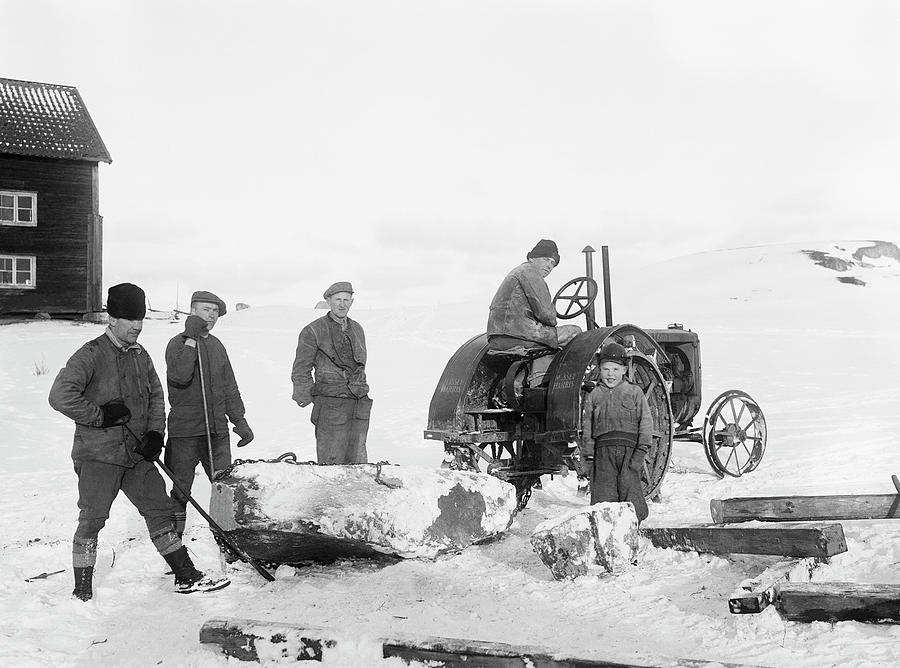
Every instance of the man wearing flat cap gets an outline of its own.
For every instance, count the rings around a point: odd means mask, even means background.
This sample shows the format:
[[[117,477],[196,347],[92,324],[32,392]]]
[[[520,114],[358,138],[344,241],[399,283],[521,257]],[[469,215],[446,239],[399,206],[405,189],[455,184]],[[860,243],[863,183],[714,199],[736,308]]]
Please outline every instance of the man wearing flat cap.
[[[149,355],[137,342],[146,312],[144,291],[133,283],[123,283],[109,288],[107,302],[109,325],[102,335],[84,344],[59,372],[50,391],[49,404],[75,422],[74,442],[71,454],[78,479],[78,524],[74,535],[72,555],[75,580],[74,597],[86,602],[93,597],[93,573],[97,555],[98,535],[109,516],[111,505],[121,490],[145,520],[152,543],[175,573],[175,590],[182,593],[220,589],[230,583],[227,579],[207,577],[195,568],[172,523],[172,504],[161,475],[154,464],[162,450],[165,427],[165,409],[162,386]]]
[[[526,261],[513,269],[504,279],[494,296],[490,306],[487,328],[489,348],[496,351],[519,350],[525,352],[544,350],[554,352],[574,339],[582,330],[578,325],[565,325],[557,327],[557,317],[545,279],[559,263],[560,257],[556,243],[548,239],[541,239],[526,256]],[[531,386],[540,385],[553,358],[549,355],[533,360],[529,382]]]
[[[349,282],[341,281],[330,285],[323,295],[330,309],[326,315],[311,322],[300,333],[291,375],[294,400],[301,408],[313,403],[311,421],[315,427],[317,458],[319,464],[351,464],[367,462],[366,441],[372,404],[365,373],[366,347],[364,332],[360,324],[347,316],[353,301],[353,288]]]
[[[170,410],[168,418],[169,440],[166,450],[165,462],[185,492],[190,493],[198,463],[202,465],[209,479],[232,463],[228,429],[229,419],[234,426],[233,431],[240,439],[236,447],[242,447],[253,441],[254,435],[245,417],[245,408],[226,349],[220,340],[210,333],[219,318],[227,313],[226,304],[216,295],[207,291],[196,291],[191,298],[190,315],[186,318],[184,330],[169,341],[166,349],[167,385]],[[187,499],[177,488],[172,488],[172,499],[175,505],[174,522],[180,536],[185,530]]]

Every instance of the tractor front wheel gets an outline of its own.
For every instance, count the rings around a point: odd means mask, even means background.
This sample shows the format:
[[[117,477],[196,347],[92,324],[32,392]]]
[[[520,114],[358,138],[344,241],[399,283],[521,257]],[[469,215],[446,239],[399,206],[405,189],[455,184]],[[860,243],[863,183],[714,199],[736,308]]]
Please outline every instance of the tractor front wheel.
[[[713,402],[708,410],[704,421],[703,434],[705,452],[710,465],[719,476],[729,475],[735,477],[751,472],[758,467],[764,454],[767,440],[767,430],[765,418],[758,404],[747,394],[738,390],[729,390],[718,396]]]

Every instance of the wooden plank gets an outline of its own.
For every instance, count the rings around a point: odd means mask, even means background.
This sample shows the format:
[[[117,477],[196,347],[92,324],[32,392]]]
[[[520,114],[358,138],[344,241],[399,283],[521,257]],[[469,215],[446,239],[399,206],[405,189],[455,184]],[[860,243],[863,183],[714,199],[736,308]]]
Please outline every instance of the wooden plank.
[[[715,554],[765,554],[795,557],[820,557],[825,558],[848,551],[841,524],[808,524],[798,523],[791,525],[781,524],[773,526],[737,526],[691,525],[676,527],[645,527],[640,530],[641,534],[650,539],[655,547]]]
[[[200,642],[219,646],[225,655],[244,661],[265,661],[267,665],[278,662],[323,661],[331,649],[339,650],[339,645],[347,644],[360,654],[371,653],[366,658],[373,662],[386,658],[397,657],[406,661],[431,662],[450,668],[471,668],[475,666],[487,668],[642,668],[649,666],[670,666],[674,668],[700,668],[718,666],[729,668],[752,668],[748,665],[682,658],[670,659],[648,658],[646,663],[623,663],[597,659],[564,658],[543,648],[482,641],[396,634],[386,639],[364,639],[357,634],[340,636],[325,629],[285,623],[275,623],[246,619],[209,619],[200,629]]]
[[[714,499],[710,500],[710,513],[715,524],[728,524],[756,520],[773,522],[876,519],[900,519],[900,511],[897,494],[869,494],[865,495],[798,496],[749,497],[743,498]]]
[[[792,621],[858,621],[896,623],[900,620],[900,584],[861,584],[846,582],[818,582],[814,583],[783,583],[778,585],[775,605],[785,618]]]
[[[776,592],[776,585],[785,582],[808,582],[816,568],[827,561],[813,556],[804,558],[779,561],[763,571],[760,575],[742,581],[729,598],[729,609],[732,614],[752,614],[759,613],[775,600]]]

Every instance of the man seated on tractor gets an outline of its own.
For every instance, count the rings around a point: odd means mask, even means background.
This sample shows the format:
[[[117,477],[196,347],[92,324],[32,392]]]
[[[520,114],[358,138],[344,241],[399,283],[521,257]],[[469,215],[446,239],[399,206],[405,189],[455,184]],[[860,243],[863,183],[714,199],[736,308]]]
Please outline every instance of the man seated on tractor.
[[[553,358],[552,354],[575,338],[582,330],[578,325],[564,325],[557,327],[557,316],[545,278],[561,260],[556,244],[553,240],[543,239],[526,255],[527,261],[511,270],[499,287],[491,302],[487,327],[489,347],[491,351],[533,356],[540,355],[532,363],[528,383],[531,388],[541,384]]]

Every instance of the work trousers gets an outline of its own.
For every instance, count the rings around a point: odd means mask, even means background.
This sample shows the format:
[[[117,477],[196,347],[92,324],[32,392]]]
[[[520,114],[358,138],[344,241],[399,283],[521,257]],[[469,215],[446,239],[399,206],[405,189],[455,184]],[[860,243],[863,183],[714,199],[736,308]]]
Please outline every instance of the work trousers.
[[[636,449],[635,447],[612,445],[614,446],[596,446],[594,452],[593,474],[591,484],[591,504],[602,502],[624,502],[629,501],[633,504],[639,523],[648,517],[649,511],[644,495],[639,472],[631,468],[629,464]]]
[[[314,396],[311,420],[315,427],[317,459],[319,464],[346,464],[367,463],[366,441],[372,404],[370,397],[354,398]]]
[[[169,437],[165,452],[164,461],[175,479],[188,495],[191,491],[198,463],[202,465],[207,477],[211,482],[213,474],[210,470],[209,448],[206,435],[190,437]],[[231,466],[230,439],[227,433],[223,435],[212,435],[211,440],[215,471],[223,470]],[[188,502],[187,498],[174,485],[170,496],[180,510],[184,511]]]
[[[78,523],[73,542],[73,564],[80,567],[93,566],[96,558],[96,547],[98,534],[105,525],[113,502],[121,490],[144,518],[152,541],[159,552],[164,555],[176,550],[182,546],[174,530],[171,517],[172,507],[162,476],[152,462],[142,460],[131,468],[94,461],[75,462],[74,468],[78,477],[79,511]]]

